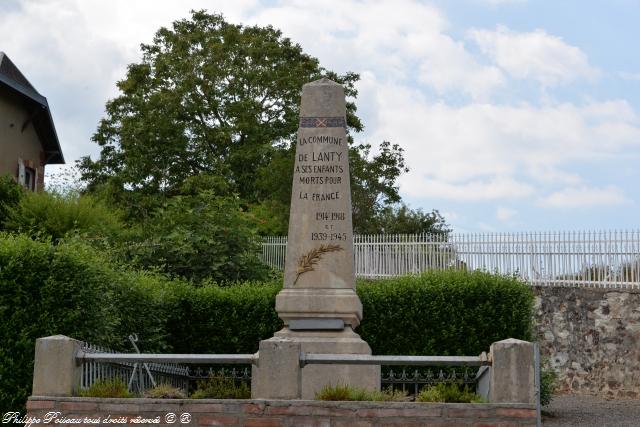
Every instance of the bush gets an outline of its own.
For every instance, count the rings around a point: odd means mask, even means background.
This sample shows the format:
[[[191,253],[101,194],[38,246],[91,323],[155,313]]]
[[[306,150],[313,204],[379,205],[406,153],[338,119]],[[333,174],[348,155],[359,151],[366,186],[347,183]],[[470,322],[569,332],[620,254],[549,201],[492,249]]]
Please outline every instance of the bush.
[[[548,361],[545,361],[545,363],[541,364],[540,381],[540,402],[541,406],[548,406],[553,399],[553,394],[558,386],[558,376],[555,370],[548,365]]]
[[[25,193],[24,189],[14,181],[14,179],[9,175],[0,176],[0,230],[4,230],[4,224],[8,217],[9,212],[18,205]]]
[[[394,390],[390,387],[381,391],[365,389],[348,385],[343,385],[339,384],[335,386],[325,385],[315,396],[315,400],[334,401],[407,401],[407,392],[398,390]]]
[[[251,398],[251,391],[248,385],[244,382],[236,383],[233,379],[225,377],[221,375],[212,375],[206,380],[198,382],[198,389],[189,397],[196,399],[206,398],[227,399],[247,399]]]
[[[129,261],[140,267],[157,269],[170,275],[180,277],[197,282],[208,279],[220,282],[248,280],[262,280],[268,276],[269,270],[258,258],[259,246],[251,229],[249,217],[241,211],[238,200],[233,197],[217,196],[210,192],[203,192],[193,196],[176,196],[168,200],[162,207],[155,210],[153,216],[143,224],[141,236],[142,244],[125,247],[126,255]]]
[[[485,403],[485,400],[480,396],[470,390],[468,386],[455,383],[438,383],[438,384],[424,388],[420,392],[416,397],[416,402],[431,402],[454,403]]]
[[[62,245],[54,249],[50,241],[37,242],[23,236],[0,235],[0,334],[0,411],[16,410],[26,399],[31,388],[35,339],[56,334],[63,334],[81,339],[108,344],[113,343],[117,324],[115,307],[112,306],[109,284],[112,275],[105,263],[96,261],[95,254],[89,247],[76,244]]]
[[[54,242],[73,232],[83,234],[93,238],[101,238],[114,236],[122,232],[124,226],[113,211],[98,200],[86,195],[82,196],[76,193],[63,194],[39,192],[27,192],[12,208],[8,209],[5,224],[5,231],[26,233],[32,236],[46,236],[51,238]]]
[[[491,343],[510,337],[525,340],[531,340],[532,325],[533,295],[529,287],[519,279],[476,271],[472,272],[449,270],[428,272],[418,276],[408,276],[376,281],[360,281],[357,291],[363,305],[364,318],[358,332],[368,342],[375,354],[437,355],[476,355],[488,350]]]
[[[96,381],[90,388],[82,391],[78,394],[82,397],[114,398],[127,398],[134,397],[134,395],[128,391],[127,385],[121,379],[117,378],[116,379]]]
[[[176,353],[253,353],[258,350],[259,341],[272,337],[274,333],[283,326],[275,310],[275,297],[281,288],[280,282],[245,282],[233,286],[221,287],[212,282],[196,288],[188,284],[171,284],[167,294],[169,310],[166,314],[168,340]]]
[[[0,234],[0,335],[0,412],[15,410],[23,405],[31,390],[35,342],[37,338],[60,334],[121,350],[132,350],[125,337],[132,332],[138,332],[144,340],[139,344],[144,351],[161,351],[165,349],[164,313],[163,278],[149,273],[138,273],[117,269],[91,247],[74,238],[54,246],[50,240],[36,241],[26,236]]]

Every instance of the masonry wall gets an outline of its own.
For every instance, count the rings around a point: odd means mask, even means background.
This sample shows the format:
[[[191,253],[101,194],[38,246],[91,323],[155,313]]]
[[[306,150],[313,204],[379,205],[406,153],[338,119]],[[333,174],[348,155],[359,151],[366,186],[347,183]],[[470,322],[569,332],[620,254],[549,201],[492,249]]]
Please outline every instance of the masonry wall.
[[[579,394],[597,394],[605,397],[618,398],[640,398],[640,290],[623,290],[580,288],[537,287],[535,313],[538,326],[537,331],[542,357],[548,357],[551,366],[560,373],[561,391]]]
[[[384,426],[437,427],[451,426],[470,427],[511,426],[535,426],[535,408],[529,405],[515,404],[432,404],[391,402],[387,403],[254,400],[186,400],[69,398],[31,397],[27,403],[28,417],[38,418],[41,422],[33,422],[32,426],[47,425],[72,425],[77,426],[118,425],[207,426],[279,427],[380,427]],[[58,414],[49,423],[45,423],[47,413]],[[83,421],[76,425],[75,420]]]

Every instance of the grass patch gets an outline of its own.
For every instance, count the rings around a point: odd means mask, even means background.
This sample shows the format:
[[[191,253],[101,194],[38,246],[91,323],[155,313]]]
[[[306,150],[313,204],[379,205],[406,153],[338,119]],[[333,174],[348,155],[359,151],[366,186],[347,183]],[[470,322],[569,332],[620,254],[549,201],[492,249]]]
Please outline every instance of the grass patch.
[[[160,384],[150,389],[145,391],[144,396],[146,398],[154,398],[177,399],[182,399],[187,397],[186,393],[180,389],[172,386],[168,384]]]
[[[325,385],[320,391],[316,393],[315,399],[327,401],[407,401],[407,394],[406,392],[389,388],[381,391],[369,390],[348,385],[337,384],[339,385]]]
[[[189,397],[196,399],[206,398],[229,399],[251,399],[251,391],[249,387],[245,382],[241,382],[238,384],[232,379],[217,375],[212,375],[206,380],[198,382],[198,389]]]
[[[455,383],[438,383],[438,384],[428,387],[422,389],[416,397],[416,402],[429,402],[452,403],[487,403],[481,396],[470,390],[468,386],[463,387],[459,384]]]
[[[117,398],[128,398],[135,397],[135,395],[129,392],[126,384],[120,379],[111,379],[109,380],[103,380],[95,382],[92,386],[87,389],[80,391],[79,395],[82,397]]]

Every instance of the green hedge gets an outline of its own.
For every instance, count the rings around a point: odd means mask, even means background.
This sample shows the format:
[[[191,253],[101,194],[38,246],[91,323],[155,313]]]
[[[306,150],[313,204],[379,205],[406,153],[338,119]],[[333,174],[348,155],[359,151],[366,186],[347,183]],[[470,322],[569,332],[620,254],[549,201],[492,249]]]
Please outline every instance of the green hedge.
[[[178,286],[172,286],[170,293],[170,310],[166,313],[168,338],[167,339],[176,353],[252,353],[258,350],[258,345],[260,340],[269,338],[283,326],[275,311],[275,297],[281,287],[279,283],[275,282],[263,284],[252,282],[242,284],[226,287],[219,287],[213,284],[202,287],[195,287],[183,283]]]
[[[476,355],[488,350],[490,344],[509,337],[527,340],[531,340],[532,324],[533,294],[528,286],[517,278],[476,271],[472,272],[448,270],[430,272],[417,276],[408,276],[376,281],[359,281],[357,291],[363,305],[364,318],[358,330],[363,339],[367,341],[375,354],[436,355]]]
[[[209,284],[199,286],[153,273],[132,271],[123,266],[109,264],[107,258],[79,240],[64,241],[54,246],[50,241],[34,241],[27,237],[0,234],[0,389],[0,412],[20,409],[31,389],[35,338],[60,334],[126,351],[132,351],[126,335],[135,331],[141,339],[139,346],[143,352],[208,353],[254,353],[260,340],[270,337],[283,326],[274,309],[275,297],[281,286],[279,280],[266,283],[246,283],[225,287]],[[491,343],[508,337],[531,339],[533,295],[529,288],[517,279],[484,273],[447,271],[378,281],[359,281],[357,291],[363,303],[364,320],[358,331],[371,346],[374,354],[474,355],[487,350]]]
[[[25,236],[0,235],[0,412],[20,410],[31,390],[35,341],[39,337],[61,334],[118,349],[130,349],[126,339],[129,332],[139,332],[147,341],[140,345],[147,350],[162,350],[167,349],[163,298],[156,290],[165,278],[144,273],[122,272],[112,266],[91,247],[78,241],[69,241],[55,246],[49,241],[35,241]]]

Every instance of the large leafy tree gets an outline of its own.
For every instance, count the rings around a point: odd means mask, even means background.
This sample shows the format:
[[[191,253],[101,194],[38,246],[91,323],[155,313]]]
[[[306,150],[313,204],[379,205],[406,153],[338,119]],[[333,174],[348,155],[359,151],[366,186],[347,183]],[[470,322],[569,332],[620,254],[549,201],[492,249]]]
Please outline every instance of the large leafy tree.
[[[92,139],[102,147],[99,159],[83,158],[78,165],[89,191],[105,191],[135,217],[148,216],[168,198],[181,194],[182,184],[187,178],[198,176],[221,178],[225,182],[216,189],[239,196],[245,208],[254,215],[262,233],[286,233],[291,190],[294,144],[298,123],[300,92],[303,84],[325,76],[343,84],[347,98],[347,124],[349,133],[363,130],[353,101],[357,93],[354,86],[359,77],[353,73],[339,75],[320,66],[318,60],[304,53],[301,48],[272,27],[245,26],[228,23],[219,15],[196,11],[190,18],[174,22],[172,28],[160,28],[151,44],[142,44],[143,61],[129,66],[126,78],[119,82],[120,95],[107,103],[105,115]],[[384,142],[376,156],[370,155],[370,146],[351,146],[352,178],[355,225],[367,222],[383,205],[400,201],[395,179],[405,170],[401,148]]]

